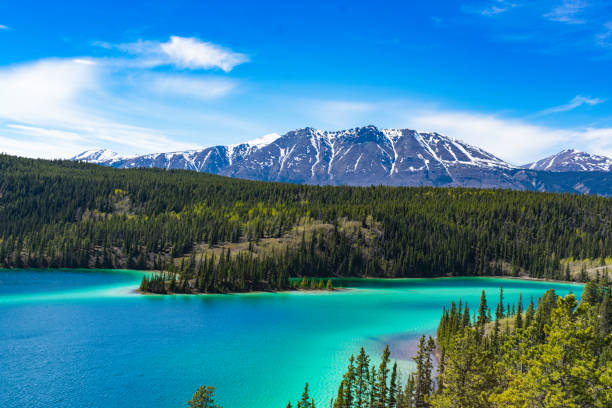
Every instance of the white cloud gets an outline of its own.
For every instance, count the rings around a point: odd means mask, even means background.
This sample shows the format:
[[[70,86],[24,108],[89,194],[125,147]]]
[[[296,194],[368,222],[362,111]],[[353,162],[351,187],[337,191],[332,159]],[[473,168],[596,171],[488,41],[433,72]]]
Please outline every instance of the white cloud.
[[[409,100],[355,101],[320,100],[316,101],[308,100],[296,105],[304,112],[308,125],[314,118],[315,126],[324,129],[341,129],[372,124],[382,127],[409,128],[424,132],[435,132],[464,141],[475,146],[480,147],[511,163],[519,165],[534,161],[566,148],[575,148],[597,154],[612,155],[612,128],[582,128],[568,129],[539,125],[530,122],[528,118],[511,118],[498,114],[488,114],[471,111],[455,111],[422,101]],[[591,104],[600,103],[597,98],[582,98],[573,99],[573,103]]]
[[[203,42],[195,38],[184,38],[176,36],[171,36],[169,42],[161,43],[161,48],[177,66],[193,69],[201,68],[206,69],[218,67],[227,72],[231,71],[235,66],[248,61],[248,57],[243,54],[237,53],[208,42]]]
[[[539,112],[539,115],[543,115],[568,111],[573,110],[580,107],[585,105],[592,106],[600,104],[606,101],[605,99],[597,98],[593,98],[577,95],[570,102],[566,104],[549,108]]]
[[[67,107],[81,94],[98,89],[97,77],[99,74],[97,68],[91,65],[76,63],[70,60],[49,59],[27,64],[22,64],[0,70],[0,116],[14,121],[27,122],[34,119],[38,121],[47,121],[60,120]]]
[[[9,30],[9,27],[5,25],[1,25],[0,23],[0,30]]]
[[[576,136],[579,139],[585,139],[587,148],[585,150],[590,152],[604,155],[612,158],[612,128],[589,128]]]
[[[9,123],[0,128],[2,136],[0,150],[7,153],[47,158],[69,157],[80,151],[96,145],[110,145],[123,151],[152,152],[173,149],[194,148],[192,144],[175,141],[159,130],[133,125],[116,118],[112,108],[124,101],[106,93],[106,71],[98,64],[91,64],[73,60],[52,59],[0,69],[0,125],[2,120]],[[149,119],[155,114],[150,113]]]
[[[612,156],[612,128],[560,129],[530,124],[522,120],[504,118],[494,115],[488,115],[471,112],[434,111],[418,113],[408,119],[419,131],[435,131],[442,134],[459,139],[484,149],[514,164],[523,164],[539,159],[557,151],[567,148],[576,148],[594,153]]]
[[[14,130],[18,133],[45,139],[51,139],[55,140],[60,139],[64,140],[75,141],[82,140],[81,136],[73,132],[66,131],[55,129],[51,129],[15,124],[7,124],[6,127]]]
[[[134,61],[136,65],[147,67],[166,65],[171,65],[181,68],[196,70],[197,69],[208,69],[219,68],[226,72],[230,71],[236,66],[249,61],[247,54],[238,53],[218,45],[195,38],[171,36],[168,42],[148,41],[140,40],[136,42],[116,45],[98,41],[94,44],[107,49],[116,48],[125,52],[139,56],[140,60]]]
[[[579,17],[579,15],[588,5],[586,1],[582,0],[564,0],[560,5],[556,7],[548,13],[543,16],[553,21],[562,22],[569,24],[582,24],[587,21]]]

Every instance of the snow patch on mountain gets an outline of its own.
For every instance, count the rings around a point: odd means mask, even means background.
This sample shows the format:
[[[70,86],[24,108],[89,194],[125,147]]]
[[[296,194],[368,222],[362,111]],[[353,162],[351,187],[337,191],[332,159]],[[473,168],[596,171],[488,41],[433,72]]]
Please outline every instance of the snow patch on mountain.
[[[607,172],[612,171],[612,159],[605,156],[595,155],[573,149],[568,149],[535,162],[524,165],[522,168],[533,170],[541,170],[557,172],[570,171],[600,171]]]
[[[291,131],[283,135],[274,133],[243,143],[224,146],[215,146],[181,152],[160,153],[137,156],[122,156],[107,149],[91,150],[77,155],[73,159],[119,168],[151,167],[189,170],[247,179],[296,183],[344,185],[451,186],[531,189],[546,190],[545,183],[552,183],[551,179],[530,170],[561,171],[611,171],[612,159],[571,150],[526,166],[516,167],[488,152],[459,140],[435,133],[426,133],[408,129],[379,129],[371,125],[346,130],[326,131],[308,127]]]

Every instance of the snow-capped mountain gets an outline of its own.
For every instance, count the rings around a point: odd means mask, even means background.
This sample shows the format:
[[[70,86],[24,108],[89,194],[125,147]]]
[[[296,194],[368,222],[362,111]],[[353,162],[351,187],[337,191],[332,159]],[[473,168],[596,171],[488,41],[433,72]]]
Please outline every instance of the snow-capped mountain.
[[[184,169],[246,179],[313,184],[352,185],[452,186],[525,189],[548,191],[565,191],[595,193],[602,194],[600,184],[566,178],[559,184],[556,178],[538,176],[538,172],[518,168],[479,148],[436,133],[422,133],[407,129],[378,129],[374,125],[332,132],[308,128],[291,131],[283,135],[272,134],[249,142],[234,145],[209,147],[197,150],[126,157],[104,150],[88,151],[77,155],[72,159],[119,168],[153,167],[169,169]],[[612,186],[605,184],[603,195],[612,194]]]
[[[573,149],[568,149],[535,162],[522,166],[524,168],[535,170],[541,170],[558,172],[573,171],[612,171],[612,159],[608,157],[590,154]]]
[[[96,150],[91,150],[85,151],[70,159],[72,160],[79,161],[83,161],[91,163],[108,165],[112,165],[115,161],[124,160],[128,158],[134,156],[120,156],[119,154],[108,149],[98,149]]]

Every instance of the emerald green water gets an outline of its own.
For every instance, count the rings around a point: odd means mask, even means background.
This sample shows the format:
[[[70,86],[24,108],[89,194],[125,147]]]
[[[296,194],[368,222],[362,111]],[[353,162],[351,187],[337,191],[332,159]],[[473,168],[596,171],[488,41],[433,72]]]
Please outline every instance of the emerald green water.
[[[387,342],[403,370],[410,370],[415,340],[423,333],[434,334],[443,306],[461,298],[475,310],[482,289],[486,290],[490,306],[494,307],[500,286],[504,287],[507,302],[516,302],[520,292],[527,303],[531,295],[536,298],[552,287],[562,296],[570,291],[580,296],[582,285],[481,278],[458,278],[427,280],[346,280],[341,283],[352,289],[338,292],[187,296],[144,296],[133,293],[143,274],[129,271],[24,271],[0,271],[0,407],[98,407],[119,406],[142,407],[182,407],[200,384],[215,385],[218,403],[226,407],[279,408],[298,398],[306,380],[310,383],[314,396],[322,402],[331,398],[349,356],[363,345],[368,351],[378,354]]]

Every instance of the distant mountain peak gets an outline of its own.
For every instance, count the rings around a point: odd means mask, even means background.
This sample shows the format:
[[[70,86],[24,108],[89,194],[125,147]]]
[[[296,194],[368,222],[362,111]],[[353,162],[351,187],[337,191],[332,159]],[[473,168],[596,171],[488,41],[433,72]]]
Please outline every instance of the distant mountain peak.
[[[82,152],[75,156],[71,158],[71,160],[78,161],[84,161],[92,163],[105,163],[111,160],[121,159],[124,158],[117,153],[108,149],[101,148],[97,149],[89,150]]]
[[[522,168],[533,170],[540,170],[557,172],[580,171],[603,171],[605,172],[612,171],[612,159],[605,156],[595,155],[574,149],[565,149],[556,154],[550,156],[535,162],[524,165]]]
[[[344,130],[328,131],[307,127],[290,131],[283,135],[273,133],[244,143],[214,146],[181,152],[161,153],[133,156],[122,156],[106,149],[92,150],[77,155],[73,159],[119,168],[154,167],[168,169],[183,169],[245,179],[311,184],[351,185],[438,186],[451,186],[546,190],[550,188],[559,191],[558,177],[549,172],[539,175],[527,167],[519,168],[508,163],[483,149],[435,132],[420,132],[409,129],[380,129],[373,125]],[[562,191],[591,192],[595,187],[574,181]],[[572,149],[558,154],[553,162],[559,157],[571,156],[584,165],[583,154]],[[552,156],[545,163],[535,162],[533,168],[545,167],[551,162]],[[605,186],[603,194],[612,194]],[[562,180],[566,185],[571,180]]]

